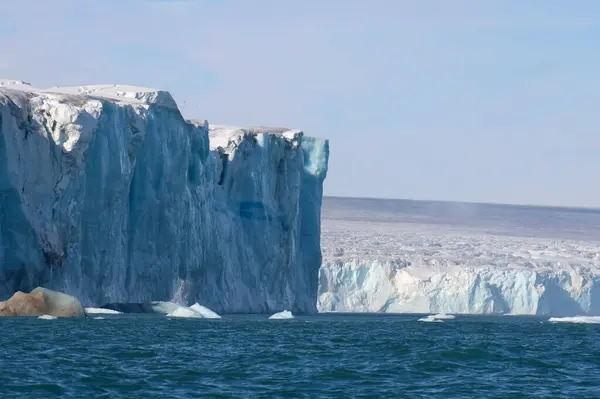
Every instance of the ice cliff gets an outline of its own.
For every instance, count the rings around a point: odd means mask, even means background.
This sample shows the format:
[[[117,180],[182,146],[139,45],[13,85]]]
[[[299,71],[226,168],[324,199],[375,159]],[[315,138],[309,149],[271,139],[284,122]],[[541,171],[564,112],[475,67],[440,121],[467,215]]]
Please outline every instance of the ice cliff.
[[[331,261],[325,264],[320,273],[321,286],[319,304],[319,311],[415,313],[500,314],[529,315],[561,315],[600,314],[600,276],[583,268],[545,269],[536,270],[510,267],[454,267],[443,264],[432,268],[424,265],[409,266],[410,261],[384,261],[364,262],[352,260],[348,261]]]
[[[185,121],[169,92],[135,87],[106,85],[38,90],[21,81],[0,81],[0,299],[42,285],[78,296],[89,307],[111,302],[134,303],[173,299],[183,304],[199,302],[219,312],[272,312],[284,308],[299,312],[315,312],[318,270],[321,263],[320,238],[320,212],[323,182],[327,171],[328,141],[304,136],[302,132],[288,129],[211,127],[207,122]]]
[[[596,241],[566,240],[526,237],[503,236],[447,229],[440,225],[424,225],[393,223],[389,221],[375,222],[373,215],[365,215],[362,221],[350,220],[359,213],[355,210],[349,210],[347,220],[329,220],[324,207],[323,236],[323,248],[324,264],[319,272],[318,311],[414,313],[553,315],[600,315],[600,243]]]

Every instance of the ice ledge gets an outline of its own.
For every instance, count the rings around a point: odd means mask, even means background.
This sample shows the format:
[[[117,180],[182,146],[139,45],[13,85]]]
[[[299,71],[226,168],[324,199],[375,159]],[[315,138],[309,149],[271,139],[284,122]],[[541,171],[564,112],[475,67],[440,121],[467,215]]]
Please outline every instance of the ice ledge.
[[[57,94],[74,95],[107,99],[117,102],[150,105],[152,104],[172,109],[178,109],[176,102],[168,91],[159,90],[148,88],[124,85],[94,85],[70,87],[55,87],[47,89],[37,89],[27,82],[18,80],[0,79],[0,90],[9,90],[45,94]]]
[[[303,132],[300,130],[277,127],[267,127],[263,126],[247,127],[242,127],[212,124],[209,127],[210,146],[211,150],[225,149],[231,146],[235,146],[246,136],[255,136],[261,134],[280,136],[293,143],[299,143],[303,136]]]

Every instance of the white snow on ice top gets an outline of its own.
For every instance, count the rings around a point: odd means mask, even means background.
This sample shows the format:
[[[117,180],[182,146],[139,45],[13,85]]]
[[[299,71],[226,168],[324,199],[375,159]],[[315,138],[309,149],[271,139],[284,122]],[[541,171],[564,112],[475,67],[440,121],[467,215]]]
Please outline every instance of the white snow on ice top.
[[[5,89],[23,91],[33,91],[35,90],[28,82],[17,80],[0,79],[0,89]]]
[[[244,127],[221,125],[211,124],[209,128],[210,148],[214,150],[219,148],[219,147],[224,149],[232,145],[237,145],[245,135],[251,135],[266,134],[273,135],[280,135],[290,141],[296,140],[303,135],[302,130],[274,127],[265,127],[261,126],[251,127]]]
[[[16,80],[0,79],[0,91],[2,89],[45,94],[72,95],[107,99],[119,102],[147,105],[154,104],[168,108],[177,109],[177,105],[169,92],[163,90],[125,85],[91,85],[71,87],[55,87],[47,89],[39,89],[32,86],[27,82]]]

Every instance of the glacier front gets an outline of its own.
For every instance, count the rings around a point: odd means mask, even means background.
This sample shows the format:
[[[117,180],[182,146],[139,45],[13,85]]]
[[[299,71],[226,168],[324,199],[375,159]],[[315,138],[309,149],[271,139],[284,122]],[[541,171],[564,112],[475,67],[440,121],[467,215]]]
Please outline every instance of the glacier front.
[[[273,312],[283,308],[302,313],[316,312],[317,278],[321,261],[320,238],[320,208],[329,152],[327,140],[307,137],[300,131],[281,128],[243,128],[211,126],[205,121],[185,121],[169,92],[126,86],[107,85],[37,90],[25,82],[0,80],[0,299],[41,285],[77,296],[87,306],[100,306],[107,303],[145,303],[156,300],[172,300],[184,305],[199,302],[219,312]]]
[[[358,312],[540,315],[566,316],[583,315],[600,315],[600,245],[597,229],[600,211],[569,211],[510,208],[482,207],[484,213],[495,213],[493,222],[483,228],[459,226],[456,217],[457,209],[442,203],[435,203],[422,215],[413,208],[424,207],[425,203],[401,203],[400,207],[411,211],[404,215],[385,213],[384,208],[391,205],[373,199],[373,206],[355,206],[358,201],[326,198],[323,210],[323,265],[320,270],[318,305],[319,312]],[[515,234],[536,223],[543,223],[544,227],[521,235]],[[564,232],[569,220],[579,218],[570,232]],[[447,207],[455,220],[448,222],[442,214]],[[461,212],[471,210],[472,205],[462,204]],[[552,217],[557,219],[556,226],[547,226]],[[510,225],[512,217],[521,227]],[[528,217],[540,222],[522,222]],[[472,220],[479,223],[482,213]],[[503,231],[492,231],[500,226]]]

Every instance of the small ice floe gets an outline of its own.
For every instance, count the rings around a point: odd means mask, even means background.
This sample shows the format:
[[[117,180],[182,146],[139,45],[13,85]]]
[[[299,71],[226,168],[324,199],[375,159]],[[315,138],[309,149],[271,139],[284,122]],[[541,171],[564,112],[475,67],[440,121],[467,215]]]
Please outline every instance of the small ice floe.
[[[277,313],[276,313],[269,317],[269,319],[274,320],[291,319],[295,318],[294,317],[291,311],[285,310],[284,311]]]
[[[115,315],[118,314],[122,314],[122,312],[111,309],[100,308],[96,308],[90,307],[92,308],[86,308],[84,309],[86,314],[111,314]]]
[[[572,317],[551,317],[548,321],[552,323],[564,323],[587,324],[600,324],[600,316],[576,316]]]
[[[439,314],[431,315],[428,316],[420,319],[418,319],[418,321],[425,322],[442,322],[442,320],[450,320],[455,319],[455,316],[450,314],[440,313]]]
[[[210,309],[201,305],[197,303],[196,303],[189,308],[202,316],[201,317],[205,318],[214,319],[219,319],[222,317]]]
[[[154,301],[148,304],[142,304],[142,308],[144,313],[157,313],[166,315],[175,311],[180,305],[173,302],[167,301]]]
[[[103,320],[106,318],[102,317],[95,317],[92,319],[99,320]]]
[[[428,317],[431,317],[437,320],[450,320],[455,319],[455,316],[450,314],[441,313]]]
[[[38,317],[38,319],[45,320],[56,320],[57,318],[56,316],[48,315],[42,315]]]
[[[418,321],[423,322],[437,322],[441,323],[443,321],[435,318],[431,315],[428,316],[423,318],[418,319]]]
[[[222,317],[210,309],[199,304],[196,303],[190,307],[180,306],[175,309],[166,315],[169,317],[192,318],[198,318],[219,319]]]
[[[166,315],[169,317],[184,318],[202,318],[202,316],[201,315],[190,308],[182,306],[181,306]]]

